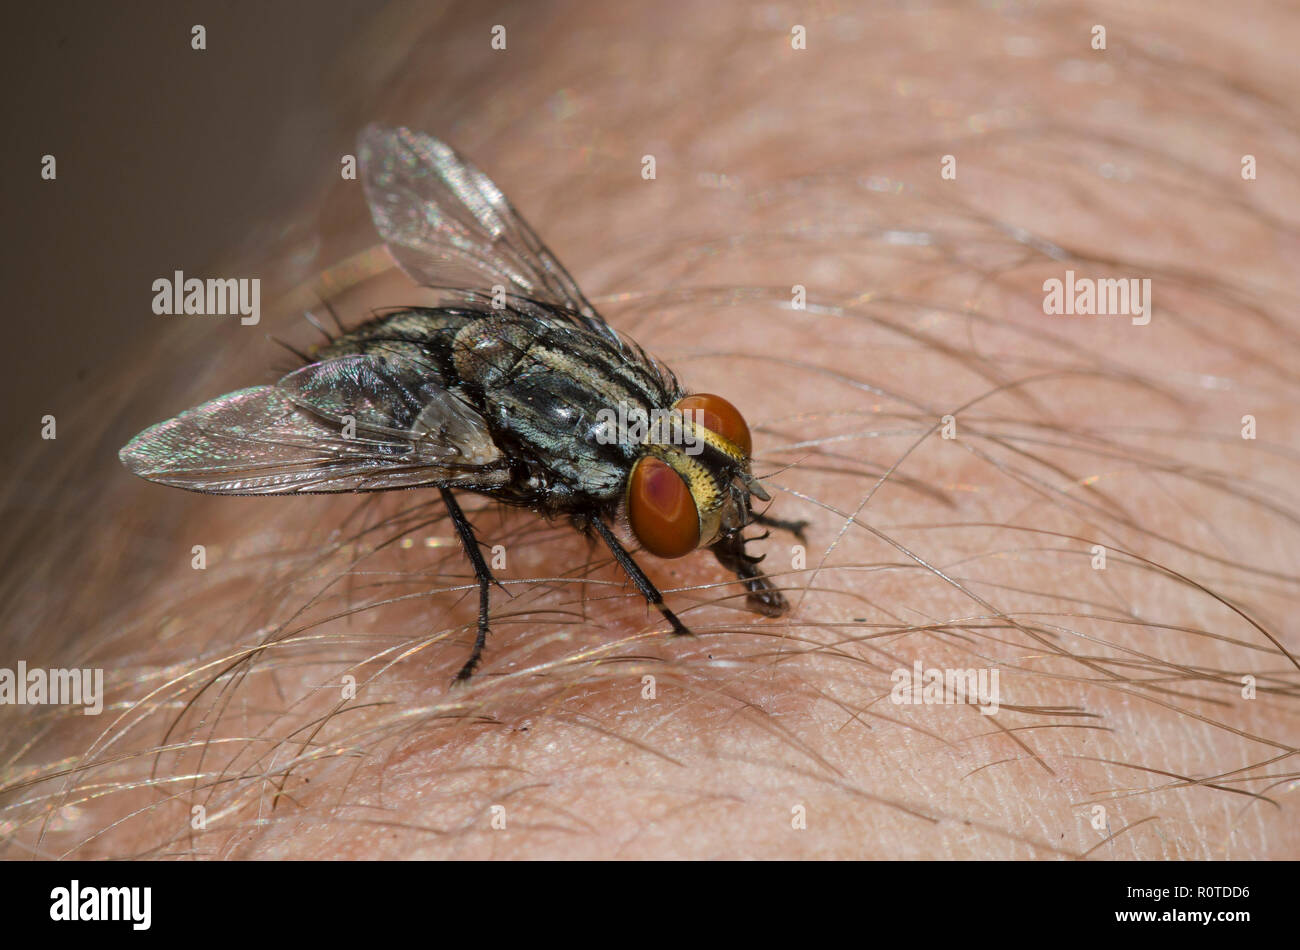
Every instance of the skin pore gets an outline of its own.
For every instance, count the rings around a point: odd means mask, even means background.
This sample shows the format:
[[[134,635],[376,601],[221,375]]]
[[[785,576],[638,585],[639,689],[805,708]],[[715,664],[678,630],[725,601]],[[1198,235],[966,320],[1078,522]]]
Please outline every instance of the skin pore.
[[[355,120],[404,123],[447,139],[502,187],[611,323],[669,364],[691,390],[721,393],[746,415],[774,517],[809,520],[806,549],[779,532],[750,546],[793,603],[780,620],[746,612],[743,589],[705,551],[674,561],[638,558],[696,638],[672,638],[602,548],[561,524],[460,495],[486,549],[501,545],[488,652],[468,687],[449,687],[472,642],[478,595],[435,491],[293,498],[205,498],[129,479],[115,453],[130,434],[212,396],[270,380],[295,364],[265,333],[304,349],[321,340],[300,311],[352,325],[374,309],[422,302],[421,291],[386,265],[355,182],[339,182],[309,204],[255,270],[268,278],[262,327],[218,321],[171,322],[141,345],[129,378],[93,406],[112,425],[81,448],[98,491],[68,536],[21,515],[6,546],[14,634],[0,666],[104,667],[107,700],[101,717],[54,707],[0,708],[0,853],[5,857],[518,857],[1295,858],[1300,852],[1295,756],[1300,708],[1296,373],[1296,127],[1285,97],[1295,86],[1295,13],[1273,7],[898,7],[876,12],[714,4],[664,11],[578,3],[471,15],[395,7],[369,24],[344,63]],[[1152,319],[1044,314],[1044,282],[1077,277],[1151,279]],[[892,702],[897,673],[922,669],[998,670],[999,708]],[[507,25],[507,50],[490,49],[493,24]],[[807,49],[791,49],[792,25],[807,27]],[[1256,156],[1258,179],[1242,179],[1242,155]],[[1107,49],[1092,49],[1094,24],[1107,26]],[[213,273],[250,273],[242,259]]]

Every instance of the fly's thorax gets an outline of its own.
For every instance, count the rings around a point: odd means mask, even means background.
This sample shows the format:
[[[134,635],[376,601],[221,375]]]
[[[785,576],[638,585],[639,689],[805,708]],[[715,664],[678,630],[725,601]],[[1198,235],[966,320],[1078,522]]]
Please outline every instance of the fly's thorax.
[[[604,410],[611,406],[647,407],[672,401],[649,370],[631,361],[607,341],[560,319],[510,313],[487,315],[458,332],[452,354],[458,379],[473,395],[498,440],[526,465],[530,480],[547,485],[576,504],[596,502],[604,506],[618,498],[641,446],[620,438],[617,431],[606,424]]]

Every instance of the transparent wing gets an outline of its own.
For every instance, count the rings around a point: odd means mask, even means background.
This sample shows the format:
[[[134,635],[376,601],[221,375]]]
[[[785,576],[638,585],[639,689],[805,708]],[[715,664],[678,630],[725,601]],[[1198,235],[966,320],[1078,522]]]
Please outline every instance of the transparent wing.
[[[484,465],[496,460],[500,454],[481,415],[444,386],[439,370],[416,345],[392,342],[373,346],[366,354],[348,355],[305,366],[282,378],[276,387],[298,405],[334,423],[337,429],[350,419],[359,434],[411,448],[418,456],[432,461],[459,457],[465,464]]]
[[[433,384],[410,385],[412,367],[392,357],[348,356],[302,368],[273,386],[259,386],[231,393],[193,408],[136,436],[119,452],[123,464],[137,476],[172,486],[219,494],[275,494],[374,491],[430,485],[456,485],[483,488],[504,482],[506,475],[496,464],[501,456],[480,417],[453,394]]]
[[[574,321],[623,349],[623,342],[584,296],[576,283],[493,182],[444,143],[430,136],[403,128],[389,129],[370,125],[361,134],[359,151],[362,178],[374,224],[404,271],[421,285],[486,290],[499,283],[511,293],[572,311]]]

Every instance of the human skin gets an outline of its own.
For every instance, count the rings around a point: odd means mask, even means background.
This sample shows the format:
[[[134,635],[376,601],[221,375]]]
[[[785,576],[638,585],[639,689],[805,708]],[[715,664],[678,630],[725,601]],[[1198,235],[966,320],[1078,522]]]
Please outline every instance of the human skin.
[[[504,548],[487,654],[470,685],[449,685],[471,643],[477,596],[435,493],[250,499],[195,496],[128,478],[104,440],[87,451],[106,498],[83,522],[76,570],[33,572],[17,609],[15,660],[106,668],[110,704],[99,718],[7,708],[4,779],[4,856],[385,857],[1296,858],[1297,625],[1295,122],[1281,105],[1295,85],[1296,13],[1271,6],[1130,11],[1123,5],[997,13],[979,9],[808,15],[778,7],[618,8],[577,4],[477,18],[397,10],[356,41],[369,120],[403,122],[448,139],[504,189],[612,323],[673,367],[691,390],[722,393],[747,415],[775,517],[809,520],[804,562],[781,533],[753,544],[793,605],[780,620],[745,612],[742,592],[708,554],[640,562],[696,636],[674,639],[601,549],[566,526],[464,496],[484,545]],[[356,182],[330,190],[311,252],[286,242],[261,267],[281,293],[259,328],[173,323],[153,352],[181,353],[184,383],[150,385],[144,358],[132,369],[135,390],[106,403],[131,431],[293,365],[262,332],[308,347],[315,333],[294,311],[314,285],[346,324],[377,308],[419,302],[421,291],[363,250],[375,242]],[[1082,276],[1151,278],[1153,320],[1044,314],[1042,283],[1070,269]],[[892,703],[893,672],[923,667],[999,670],[1001,709]],[[508,27],[507,50],[489,48],[495,22]],[[1108,26],[1107,50],[1091,49],[1093,24]],[[807,26],[807,50],[790,48],[795,23]],[[1258,179],[1241,178],[1244,154],[1257,156]],[[205,546],[206,570],[191,569],[192,546]],[[29,631],[58,629],[43,647]]]

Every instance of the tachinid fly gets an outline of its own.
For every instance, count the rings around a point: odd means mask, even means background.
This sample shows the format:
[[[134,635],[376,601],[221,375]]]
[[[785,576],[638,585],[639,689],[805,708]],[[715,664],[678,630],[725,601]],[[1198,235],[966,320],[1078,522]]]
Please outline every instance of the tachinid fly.
[[[572,521],[579,530],[598,534],[647,600],[661,611],[676,634],[689,633],[608,525],[623,516],[644,550],[671,559],[705,546],[744,582],[750,608],[773,617],[787,610],[787,602],[746,552],[742,530],[752,522],[799,532],[803,524],[777,521],[751,511],[750,498],[769,499],[750,469],[751,435],[738,409],[717,395],[686,393],[670,370],[610,328],[493,182],[437,139],[407,130],[369,127],[359,142],[362,177],[374,223],[400,266],[416,283],[440,290],[439,306],[397,309],[373,318],[310,353],[311,362],[272,385],[248,388],[207,402],[138,434],[119,454],[129,471],[152,481],[201,492],[238,495],[357,492],[433,486],[439,490],[480,586],[477,642],[457,678],[468,679],[480,659],[489,626],[489,591],[494,579],[453,490],[471,491]],[[674,425],[620,427],[612,419],[670,418]]]

